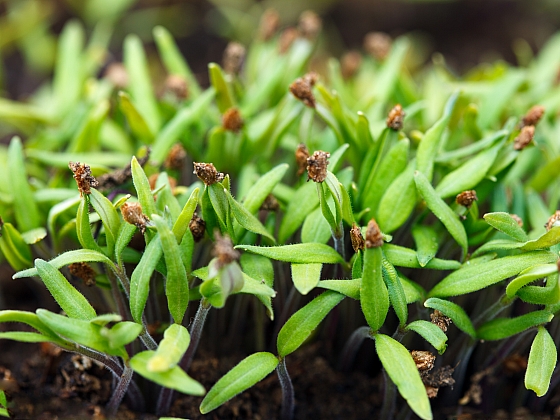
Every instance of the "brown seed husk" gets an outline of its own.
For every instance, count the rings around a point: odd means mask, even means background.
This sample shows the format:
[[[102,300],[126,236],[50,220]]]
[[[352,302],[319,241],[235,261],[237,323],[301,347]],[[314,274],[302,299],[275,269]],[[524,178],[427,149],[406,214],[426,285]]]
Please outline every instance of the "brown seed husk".
[[[361,228],[355,224],[354,223],[350,231],[350,235],[352,246],[355,252],[358,252],[359,250],[363,250],[365,246],[365,240],[361,232]]]
[[[217,171],[212,163],[200,163],[194,162],[194,174],[207,185],[211,185],[217,182],[221,182],[226,176],[222,173]]]
[[[128,73],[124,65],[119,62],[109,64],[104,73],[104,77],[110,81],[114,85],[116,89],[120,90],[124,89],[128,86],[129,80]]]
[[[199,217],[197,213],[195,212],[192,217],[189,223],[189,229],[193,236],[195,242],[198,242],[203,239],[206,227],[206,223],[203,219]]]
[[[309,151],[306,145],[302,143],[300,143],[297,148],[295,153],[296,163],[298,168],[297,175],[299,176],[303,174],[306,170],[307,166],[307,160],[309,157]]]
[[[297,29],[293,27],[289,27],[284,30],[280,35],[279,42],[279,54],[285,54],[289,50],[291,46],[298,37],[299,33]]]
[[[383,245],[383,238],[381,232],[377,223],[375,219],[371,219],[368,223],[366,233],[365,243],[365,247],[368,248],[379,247]]]
[[[392,41],[391,37],[387,34],[382,32],[369,32],[364,38],[364,49],[373,57],[378,60],[384,60],[389,53],[392,45]]]
[[[330,153],[322,151],[315,151],[311,157],[307,158],[307,162],[308,180],[312,180],[315,182],[322,182],[326,179],[327,175],[328,158],[330,157]]]
[[[268,194],[261,206],[259,210],[270,211],[276,211],[280,208],[279,203],[275,196],[271,194]]]
[[[212,256],[216,257],[218,261],[218,267],[220,268],[227,264],[234,262],[239,260],[240,256],[239,252],[233,248],[233,244],[229,236],[226,235],[222,236],[217,230],[214,235],[215,239],[214,247],[212,251]]]
[[[546,109],[540,105],[535,105],[530,109],[522,119],[521,125],[522,127],[527,126],[536,126],[544,114]]]
[[[76,162],[69,162],[69,168],[72,170],[74,179],[75,179],[81,196],[91,194],[91,188],[97,187],[99,184],[97,180],[92,175],[90,166],[84,163]]]
[[[274,9],[270,8],[265,11],[261,17],[259,27],[259,37],[265,41],[269,40],[274,36],[278,30],[280,23],[280,14]]]
[[[386,120],[387,127],[397,131],[402,129],[403,127],[404,116],[406,115],[401,105],[397,103],[390,111]]]
[[[241,116],[239,109],[235,108],[230,108],[225,111],[222,117],[222,125],[224,129],[236,133],[242,129],[244,122]]]
[[[96,283],[95,277],[96,273],[90,265],[84,262],[78,262],[70,264],[68,267],[70,274],[84,281],[85,286],[94,286]]]
[[[225,72],[231,74],[238,74],[241,69],[246,53],[246,49],[242,44],[235,42],[230,42],[227,46],[224,52],[223,59],[223,67]]]
[[[187,81],[183,77],[179,75],[172,74],[168,75],[165,81],[165,91],[170,93],[176,98],[180,100],[185,100],[188,96],[188,90]]]
[[[128,223],[136,226],[141,232],[143,235],[145,232],[147,223],[149,222],[149,218],[144,214],[143,215],[142,206],[137,202],[125,202],[120,208],[124,220]]]
[[[322,28],[322,21],[320,17],[314,12],[309,10],[303,12],[300,16],[298,26],[299,32],[302,37],[312,40],[316,38],[320,32]]]
[[[468,190],[462,192],[456,196],[456,203],[465,207],[470,208],[473,202],[478,200],[475,190]]]
[[[167,169],[176,170],[180,170],[184,163],[186,156],[186,151],[180,143],[176,143],[171,149],[166,158],[163,166]]]
[[[527,126],[524,126],[521,130],[520,134],[514,139],[514,150],[521,150],[523,149],[532,142],[534,137],[535,127],[531,125]]]
[[[433,369],[436,356],[428,351],[424,351],[412,350],[411,355],[416,365],[418,370],[424,372],[429,371]]]
[[[518,215],[514,214],[510,214],[510,215],[516,222],[520,227],[523,227],[523,221]]]
[[[117,187],[124,184],[132,177],[131,164],[130,162],[125,168],[113,171],[113,172],[101,175],[98,179],[99,184],[98,189],[101,190],[106,190]],[[143,157],[138,159],[138,163],[143,167],[148,161],[150,156],[150,149],[148,149],[146,155]]]
[[[361,65],[362,57],[360,53],[356,51],[349,51],[342,56],[341,61],[341,72],[344,79],[349,79],[353,77],[358,71]]]
[[[446,317],[443,313],[438,310],[434,310],[434,311],[431,315],[430,313],[431,322],[439,327],[443,332],[447,332],[447,330],[452,321],[449,317]]]
[[[560,210],[557,210],[548,220],[545,226],[546,230],[549,231],[555,226],[560,226]]]
[[[316,105],[316,101],[312,91],[312,87],[314,86],[316,80],[316,76],[314,73],[310,73],[301,78],[297,78],[289,87],[290,92],[299,100],[301,101],[307,106],[314,109]]]

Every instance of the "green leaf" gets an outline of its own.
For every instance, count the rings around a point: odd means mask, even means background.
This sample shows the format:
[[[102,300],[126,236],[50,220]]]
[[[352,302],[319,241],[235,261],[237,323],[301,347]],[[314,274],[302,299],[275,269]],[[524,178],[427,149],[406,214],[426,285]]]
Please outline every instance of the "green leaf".
[[[216,92],[216,103],[221,114],[227,110],[235,106],[235,101],[232,92],[230,84],[226,81],[225,77],[221,68],[218,64],[214,63],[210,63],[208,66],[209,71],[210,81]]]
[[[188,280],[185,268],[182,262],[179,246],[173,234],[167,225],[166,221],[160,216],[153,214],[152,219],[155,224],[160,237],[162,247],[167,269],[166,286],[166,294],[168,302],[168,307],[175,323],[181,323],[187,308],[189,300],[189,289]]]
[[[524,244],[520,249],[525,251],[529,251],[549,248],[559,243],[560,243],[560,226],[554,226],[551,230],[547,232],[537,239],[530,241]]]
[[[322,280],[318,282],[317,287],[326,289],[334,291],[356,300],[360,300],[360,291],[362,279],[360,278],[349,280]]]
[[[4,223],[0,238],[0,249],[8,262],[14,270],[22,270],[31,265],[31,250],[29,246],[24,240],[20,233],[15,229],[11,223]]]
[[[8,180],[7,184],[10,188],[13,199],[14,214],[18,228],[22,232],[34,229],[41,225],[40,214],[29,183],[27,177],[23,152],[23,147],[19,137],[13,137],[9,144],[7,160],[7,170]]]
[[[404,326],[408,318],[408,312],[406,296],[398,274],[393,265],[384,258],[382,262],[383,279],[387,288],[390,303],[399,319],[400,325]]]
[[[417,154],[417,170],[424,175],[428,183],[432,180],[434,161],[440,145],[440,140],[444,131],[449,123],[455,104],[460,92],[456,92],[450,96],[450,97],[446,103],[442,117],[429,129],[425,133],[418,147]]]
[[[270,247],[263,247],[248,245],[239,245],[234,248],[240,249],[270,258],[276,260],[294,263],[319,263],[328,264],[345,263],[340,254],[331,247],[327,245],[319,243],[303,243],[298,244]]]
[[[311,264],[291,264],[292,280],[297,290],[303,295],[307,294],[316,287],[319,282],[321,274],[322,264],[318,263],[313,263]]]
[[[205,395],[205,389],[201,384],[187,375],[180,367],[176,366],[164,372],[153,372],[148,369],[148,363],[155,353],[155,351],[145,351],[135,355],[135,356],[130,359],[130,366],[136,373],[164,387],[179,391],[185,394],[199,396]]]
[[[102,194],[94,188],[92,188],[89,197],[91,205],[99,215],[105,229],[105,233],[109,250],[109,255],[112,255],[114,249],[114,245],[120,229],[121,220],[113,204]]]
[[[301,225],[308,214],[309,214],[319,206],[319,199],[314,183],[304,183],[293,195],[279,228],[278,239],[280,243],[284,243]]]
[[[233,368],[216,383],[209,391],[203,400],[200,406],[200,413],[206,414],[220,406],[238,394],[251,387],[263,379],[275,369],[279,362],[277,357],[270,353],[266,352],[260,352],[248,356]]]
[[[488,129],[492,124],[496,125],[501,114],[525,78],[525,72],[518,70],[508,69],[508,71],[502,79],[497,81],[491,85],[491,89],[488,90],[480,106],[480,110],[478,116],[478,124],[481,129]]]
[[[134,322],[124,321],[116,324],[111,328],[102,328],[100,332],[102,336],[106,338],[109,344],[112,349],[119,349],[130,343],[136,339],[143,329],[142,325]]]
[[[466,190],[470,190],[477,186],[485,177],[494,162],[499,151],[502,145],[498,144],[468,160],[456,169],[446,174],[436,187],[435,191],[443,198],[454,196]]]
[[[423,320],[418,320],[413,322],[412,322],[406,326],[406,331],[413,331],[419,334],[427,341],[437,350],[440,355],[444,353],[447,347],[446,343],[448,338],[446,334],[436,325],[430,322]]]
[[[226,190],[220,183],[216,183],[206,187],[211,204],[217,216],[221,226],[221,230],[227,230],[231,227],[230,223],[230,207],[228,199],[226,194]]]
[[[388,261],[395,266],[411,268],[423,268],[439,270],[454,270],[461,267],[461,263],[454,260],[446,260],[437,258],[433,258],[423,267],[419,264],[417,252],[411,249],[397,245],[385,243],[383,246],[383,252]]]
[[[271,193],[274,188],[281,180],[289,167],[289,164],[279,164],[271,170],[260,177],[248,191],[243,201],[243,205],[249,212],[253,214],[258,211],[268,195]]]
[[[53,340],[51,337],[36,333],[30,332],[10,331],[8,332],[0,332],[0,339],[7,339],[22,342],[33,343],[50,342],[58,344],[58,340]]]
[[[376,247],[374,248],[368,248],[364,250],[364,265],[362,281],[360,291],[360,300],[362,311],[368,324],[373,331],[378,331],[382,326],[388,313],[389,305],[389,297],[386,285],[383,280],[382,262],[383,258],[382,248]]]
[[[404,224],[414,209],[417,199],[416,189],[414,183],[414,175],[416,164],[414,160],[409,163],[406,170],[399,175],[394,180],[385,191],[379,203],[377,218],[380,228],[385,232],[389,233],[395,230]]]
[[[494,213],[488,213],[483,216],[484,220],[490,225],[501,232],[503,232],[517,241],[522,242],[528,241],[528,237],[526,233],[519,225],[516,220],[512,218],[510,214],[503,212],[496,212]]]
[[[47,232],[45,228],[41,227],[39,227],[23,233],[21,235],[23,240],[28,244],[34,244],[39,242],[47,236]]]
[[[305,243],[310,242],[314,242],[326,244],[328,242],[332,235],[330,227],[328,223],[324,217],[320,208],[318,208],[308,214],[304,221],[301,231],[301,242]]]
[[[138,200],[140,203],[144,214],[149,215],[158,213],[155,205],[153,194],[152,194],[149,182],[143,169],[134,156],[131,162],[131,168],[133,183],[137,193]]]
[[[405,295],[407,304],[408,304],[424,300],[426,295],[426,291],[417,283],[405,277],[402,273],[398,273]]]
[[[81,24],[76,20],[72,20],[64,26],[63,30],[60,36],[54,74],[53,87],[54,98],[56,98],[56,110],[58,115],[64,116],[76,102],[80,96],[83,79],[83,69],[82,62],[83,56],[84,30]]]
[[[553,253],[542,251],[532,251],[524,254],[509,256],[486,262],[470,266],[466,265],[450,274],[437,284],[429,293],[429,297],[446,297],[467,294],[490,286],[510,277],[517,275],[522,271],[533,266],[555,262],[557,258]]]
[[[437,298],[429,298],[424,303],[425,307],[437,310],[443,313],[446,317],[450,318],[457,327],[458,328],[473,338],[477,336],[473,324],[463,308],[455,303],[445,300]]]
[[[150,78],[147,61],[140,38],[137,35],[131,34],[124,39],[124,62],[129,78],[129,88],[132,97],[137,106],[139,111],[148,125],[152,133],[157,133],[160,127],[161,119],[157,103]]]
[[[272,263],[270,259],[254,254],[245,253],[241,255],[240,262],[243,272],[248,276],[245,277],[244,288],[252,283],[246,279],[249,277],[256,280],[261,286],[262,283],[272,289],[274,282],[274,271]],[[263,304],[266,308],[268,317],[272,320],[274,320],[274,314],[270,295],[262,294],[258,294],[257,297]]]
[[[554,315],[544,309],[540,311],[536,311],[513,318],[496,318],[482,325],[477,331],[477,336],[479,339],[491,341],[504,339],[520,333],[528,329],[539,325],[548,323],[553,319]]]
[[[170,149],[187,130],[193,124],[199,120],[204,113],[208,112],[209,106],[215,95],[215,91],[212,87],[205,91],[188,107],[181,109],[161,130],[157,135],[152,148],[151,161],[157,164],[163,163]]]
[[[435,256],[438,250],[439,244],[438,245],[437,235],[434,229],[428,226],[416,225],[412,229],[412,233],[417,249],[417,259],[420,266],[425,267]]]
[[[121,223],[120,229],[116,239],[115,248],[115,259],[118,266],[123,266],[123,253],[125,249],[132,239],[137,230],[136,226],[128,223]]]
[[[120,108],[125,116],[133,134],[145,143],[152,144],[154,136],[144,118],[138,110],[128,94],[122,91],[118,93]]]
[[[85,320],[69,318],[43,309],[37,309],[37,315],[40,320],[55,332],[79,344],[104,353],[112,355],[116,355],[127,358],[127,354],[124,348],[114,349],[110,346],[106,338],[101,335],[102,326],[90,322]]]
[[[524,286],[538,279],[543,278],[558,272],[557,264],[544,264],[542,265],[534,266],[524,270],[520,272],[518,276],[510,282],[506,288],[506,294],[509,298],[513,298],[520,289]]]
[[[376,350],[379,358],[384,368],[391,379],[398,389],[401,396],[405,399],[412,410],[422,419],[432,419],[432,414],[430,405],[425,388],[412,357],[407,349],[397,341],[383,334],[375,334],[375,340]]]
[[[546,286],[526,286],[517,291],[516,295],[525,302],[541,305],[548,305],[560,302],[560,287],[558,279],[558,272],[547,277],[546,282]]]
[[[278,353],[280,357],[284,357],[298,349],[317,327],[320,323],[337,304],[344,299],[344,295],[330,291],[326,291],[293,314],[283,326],[278,334],[277,343]]]
[[[142,316],[147,300],[149,292],[150,279],[163,253],[161,242],[158,235],[147,245],[140,261],[132,273],[130,285],[130,307],[133,318],[136,322],[142,322]]]
[[[463,255],[467,254],[468,240],[466,232],[462,224],[457,215],[437,194],[426,177],[422,172],[416,171],[414,177],[418,191],[425,201],[427,206],[444,225],[448,231],[461,247],[463,251]]]
[[[164,336],[157,349],[147,364],[147,369],[152,372],[163,372],[168,370],[175,366],[180,362],[190,343],[190,336],[188,330],[180,324],[172,324],[164,331]]]
[[[189,224],[196,209],[198,201],[199,192],[200,192],[199,188],[195,188],[192,192],[190,196],[176,220],[173,226],[172,230],[175,236],[176,240],[180,243],[185,233],[189,229]]]
[[[550,385],[551,378],[555,368],[557,360],[557,352],[555,342],[547,330],[543,327],[538,327],[538,332],[531,346],[525,378],[525,387],[535,392],[538,398],[546,394]]]
[[[101,247],[98,245],[93,236],[90,223],[89,210],[89,196],[85,195],[82,199],[79,204],[77,213],[76,218],[76,233],[81,246],[86,249],[93,250],[97,252],[102,253]]]
[[[88,320],[96,317],[96,312],[83,295],[69,283],[56,267],[41,259],[36,259],[35,263],[38,273],[46,287],[62,309],[64,310],[69,317],[82,320]]]
[[[194,98],[198,97],[201,93],[201,89],[195,77],[176,44],[170,32],[162,26],[156,26],[153,30],[153,35],[160,55],[168,74],[182,76],[186,80],[190,95]]]
[[[0,311],[0,322],[16,322],[23,323],[31,327],[40,332],[42,336],[47,337],[52,341],[60,344],[62,341],[56,334],[56,333],[43,323],[35,313],[25,311],[9,310]]]
[[[81,249],[79,250],[68,251],[56,257],[48,262],[52,266],[57,269],[77,262],[100,262],[109,266],[113,271],[117,272],[117,269],[110,259],[102,253],[92,250]],[[37,267],[15,273],[13,279],[36,276],[39,275]]]
[[[275,242],[274,238],[267,230],[258,219],[241,204],[234,199],[231,195],[228,190],[224,189],[224,193],[225,193],[229,202],[232,214],[242,227],[252,232],[262,235],[269,239],[273,242]]]
[[[379,203],[385,191],[393,182],[407,167],[410,143],[406,138],[395,143],[379,163],[378,168],[370,174],[370,180],[366,184],[361,198],[363,207],[369,207],[374,214],[377,214]],[[362,165],[362,170],[367,170],[368,168]]]

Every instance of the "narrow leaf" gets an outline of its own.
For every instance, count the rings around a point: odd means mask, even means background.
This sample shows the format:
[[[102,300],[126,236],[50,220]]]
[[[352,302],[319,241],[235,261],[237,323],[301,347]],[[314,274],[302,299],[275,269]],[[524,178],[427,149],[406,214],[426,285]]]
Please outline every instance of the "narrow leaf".
[[[344,299],[344,295],[331,291],[327,291],[317,297],[291,316],[283,326],[278,335],[277,342],[278,353],[280,357],[284,357],[298,349],[317,327],[320,323],[327,315],[340,301]]]
[[[389,298],[387,288],[383,280],[382,264],[383,254],[381,248],[377,247],[373,248],[368,248],[364,250],[364,265],[362,281],[360,291],[360,300],[362,311],[367,322],[373,331],[378,331],[382,326],[388,313],[389,305]]]
[[[312,289],[316,287],[320,279],[322,264],[313,263],[313,264],[291,264],[292,280],[294,285],[299,292],[303,295],[308,294]]]
[[[554,254],[543,251],[534,251],[523,254],[513,256],[509,256],[470,266],[466,265],[452,273],[437,284],[429,293],[429,297],[446,297],[466,294],[479,290],[497,283],[509,277],[516,275],[522,271],[533,266],[555,262],[557,258]]]
[[[506,294],[509,298],[513,298],[520,289],[524,286],[538,279],[546,277],[550,275],[558,272],[558,268],[557,264],[545,264],[543,265],[534,266],[522,271],[515,279],[510,282],[506,288]]]
[[[439,197],[424,174],[421,172],[417,171],[414,176],[414,177],[418,191],[425,201],[427,206],[444,225],[453,238],[456,240],[463,250],[463,255],[466,254],[468,246],[468,241],[466,232],[456,213]]]
[[[206,414],[220,406],[238,394],[251,387],[263,379],[275,369],[279,362],[277,357],[270,353],[266,352],[258,352],[247,357],[234,367],[213,386],[203,400],[200,406],[200,410],[202,414]]]
[[[140,261],[134,270],[131,276],[130,291],[130,308],[133,319],[137,322],[142,322],[142,316],[147,300],[149,292],[150,279],[163,253],[161,242],[159,237],[155,237],[146,247]]]
[[[550,322],[554,316],[554,315],[544,309],[540,311],[536,311],[514,318],[496,318],[482,325],[477,331],[477,338],[484,340],[499,340],[513,336],[522,332],[530,328]]]
[[[506,234],[516,240],[520,242],[526,242],[528,239],[526,232],[520,227],[517,221],[512,218],[510,214],[503,212],[496,212],[494,213],[488,213],[483,216],[484,220],[490,225],[496,229]]]
[[[83,295],[69,283],[59,270],[49,263],[38,258],[35,263],[38,273],[47,288],[59,305],[66,313],[69,317],[82,320],[88,320],[96,317],[96,312]]]
[[[525,378],[525,387],[535,392],[538,398],[546,394],[550,385],[551,378],[555,368],[557,360],[557,353],[556,346],[553,339],[547,330],[543,327],[539,327],[538,332],[531,346]]]
[[[327,245],[318,243],[304,243],[299,244],[269,247],[263,247],[247,245],[239,245],[234,248],[240,249],[270,258],[276,260],[297,263],[322,263],[329,264],[343,263],[344,261],[340,254],[331,247]]]
[[[168,370],[175,366],[180,362],[190,343],[190,336],[188,330],[180,324],[171,324],[165,331],[162,341],[159,344],[157,349],[147,364],[147,369],[152,372],[163,372]]]
[[[412,229],[412,233],[417,249],[417,259],[420,266],[425,267],[436,255],[439,245],[437,239],[437,235],[433,228],[427,226],[415,225]]]
[[[418,260],[418,253],[412,249],[392,244],[386,244],[383,245],[383,252],[388,261],[395,266],[411,268],[422,268]],[[454,260],[446,260],[437,258],[433,258],[423,267],[425,268],[439,270],[454,270],[461,267],[461,263]]]
[[[142,207],[143,213],[147,215],[157,214],[157,212],[153,196],[148,179],[143,169],[134,156],[131,162],[131,168],[133,183],[137,193],[138,200]]]
[[[384,368],[391,379],[398,389],[400,394],[408,403],[410,407],[421,419],[432,420],[432,414],[430,405],[425,388],[412,357],[407,349],[397,341],[383,334],[375,334],[375,340],[376,350],[379,358]]]
[[[229,202],[232,213],[235,218],[243,228],[266,237],[272,241],[275,242],[274,238],[256,217],[250,212],[241,204],[234,199],[231,195],[228,190],[224,189],[224,193],[225,193]]]
[[[446,343],[448,338],[446,334],[435,324],[424,320],[418,320],[413,322],[412,322],[406,326],[406,331],[413,331],[419,334],[427,341],[437,350],[440,355],[444,353],[446,349],[447,345]]]
[[[455,303],[445,300],[437,298],[429,298],[424,303],[425,307],[437,310],[443,313],[446,317],[450,318],[457,327],[458,328],[473,338],[477,336],[473,324],[463,308]]]

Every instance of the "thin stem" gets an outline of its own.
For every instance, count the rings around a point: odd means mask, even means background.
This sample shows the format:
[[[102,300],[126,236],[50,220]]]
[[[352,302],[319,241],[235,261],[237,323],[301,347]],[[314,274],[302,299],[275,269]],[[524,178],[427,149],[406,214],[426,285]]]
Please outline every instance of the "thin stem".
[[[339,364],[339,369],[344,372],[348,372],[350,369],[355,359],[357,353],[362,343],[365,338],[369,337],[371,330],[371,328],[367,326],[363,326],[356,329],[351,335],[347,341],[342,351]]]
[[[156,416],[164,416],[168,411],[171,405],[173,398],[174,392],[171,388],[162,387],[158,398],[156,410]]]
[[[486,310],[479,315],[476,319],[474,319],[473,323],[475,327],[479,326],[483,323],[489,321],[493,319],[501,312],[505,309],[512,304],[515,298],[509,298],[504,294],[500,299],[493,304]]]
[[[180,365],[183,370],[188,371],[194,355],[198,347],[202,332],[205,322],[207,316],[212,306],[202,297],[199,306],[192,324],[191,323],[190,335],[191,339],[190,344],[186,352],[181,361]]]
[[[125,365],[123,372],[110,400],[106,407],[107,415],[108,418],[112,418],[116,415],[118,408],[128,389],[134,372],[131,368]]]
[[[285,357],[282,357],[276,369],[281,386],[282,390],[282,399],[281,416],[281,420],[289,420],[293,419],[294,413],[295,404],[294,391],[292,383],[289,374],[287,370],[285,361]]]
[[[379,418],[382,420],[388,420],[392,419],[396,406],[396,387],[383,368],[384,385],[385,385],[383,406]]]
[[[145,322],[143,322],[144,326],[144,330],[140,333],[139,337],[142,342],[147,349],[150,350],[156,350],[158,346],[156,342],[153,337],[149,334],[146,328],[147,328]]]
[[[346,259],[345,255],[344,238],[344,232],[343,227],[341,222],[338,228],[334,231],[332,231],[332,238],[333,236],[335,250],[342,256],[344,260]]]
[[[123,374],[123,368],[116,357],[109,357],[104,354],[95,351],[85,347],[80,347],[74,348],[64,348],[65,350],[80,354],[102,363],[113,375],[114,378],[120,378]],[[127,391],[132,402],[133,408],[140,412],[145,411],[145,400],[137,384],[133,381],[131,381]]]
[[[122,295],[114,273],[112,270],[105,270],[108,279],[109,279],[111,286],[111,291],[119,313],[123,320],[125,320],[128,318],[128,314],[125,302]]]

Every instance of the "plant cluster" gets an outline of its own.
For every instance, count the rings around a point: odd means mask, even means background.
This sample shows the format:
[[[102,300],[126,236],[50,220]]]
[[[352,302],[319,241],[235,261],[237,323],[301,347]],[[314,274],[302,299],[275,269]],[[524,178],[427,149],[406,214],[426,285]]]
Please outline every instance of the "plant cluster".
[[[329,313],[343,301],[363,318],[363,326],[351,334],[340,356],[343,365],[350,366],[363,339],[372,338],[386,379],[382,418],[394,416],[397,391],[421,419],[433,418],[429,400],[444,386],[464,387],[469,359],[479,343],[532,336],[524,386],[541,398],[560,378],[555,370],[560,288],[558,283],[560,240],[559,186],[560,37],[556,35],[526,67],[499,64],[479,66],[462,78],[454,75],[440,58],[420,69],[413,69],[410,39],[369,34],[364,55],[352,52],[339,60],[329,59],[320,76],[307,70],[320,34],[320,19],[306,12],[296,27],[279,32],[268,13],[258,36],[247,50],[238,44],[227,47],[223,65],[209,64],[210,88],[201,88],[166,29],[157,26],[153,33],[162,63],[169,75],[161,94],[156,95],[150,78],[146,56],[139,38],[131,34],[124,42],[124,66],[113,62],[100,77],[108,40],[93,36],[86,46],[81,25],[71,21],[60,36],[54,80],[24,104],[1,99],[0,119],[25,137],[24,143],[16,136],[0,152],[0,213],[3,219],[0,246],[3,258],[16,270],[15,281],[38,276],[60,306],[62,314],[39,309],[34,313],[5,309],[0,312],[0,323],[15,322],[32,327],[0,332],[1,339],[48,343],[102,362],[118,379],[106,412],[113,416],[127,391],[136,410],[144,410],[143,397],[132,378],[134,372],[160,385],[157,406],[146,409],[165,415],[176,391],[203,396],[199,411],[207,414],[276,370],[282,389],[282,419],[292,418],[296,399],[289,375],[289,355],[305,343]],[[208,391],[187,373],[203,332],[208,311],[227,308],[239,293],[255,297],[255,317],[276,321],[275,352],[257,351],[241,361]],[[274,318],[284,307],[272,307],[278,288],[313,297],[290,316]],[[502,345],[480,368],[487,369],[511,353],[514,345]],[[164,324],[163,338],[157,343],[149,326],[157,321]],[[199,305],[189,329],[185,327],[188,306]],[[163,314],[150,310],[150,302],[165,302]],[[8,398],[0,391],[0,410],[7,416]],[[107,307],[91,305],[95,288]],[[70,279],[81,278],[87,287],[73,285]],[[419,345],[409,337],[416,334],[426,341]],[[262,329],[263,319],[255,319],[255,329]],[[464,398],[477,400],[474,388]]]

